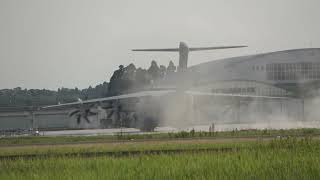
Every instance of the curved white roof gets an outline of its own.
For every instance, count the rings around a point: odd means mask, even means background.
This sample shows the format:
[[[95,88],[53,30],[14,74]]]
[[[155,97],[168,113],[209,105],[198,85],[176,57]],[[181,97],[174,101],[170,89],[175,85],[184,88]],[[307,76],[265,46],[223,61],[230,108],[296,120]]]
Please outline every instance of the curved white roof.
[[[233,80],[240,79],[245,80],[262,81],[266,81],[265,73],[261,71],[259,72],[252,72],[252,66],[257,65],[265,66],[266,64],[277,63],[282,63],[291,62],[295,63],[304,62],[320,62],[320,48],[307,48],[305,49],[297,49],[280,51],[253,55],[236,57],[217,60],[210,61],[210,62],[203,63],[189,67],[185,73],[176,73],[167,76],[163,79],[157,82],[158,86],[175,85],[182,81],[196,82],[201,81],[205,82],[218,81]]]
[[[230,65],[237,64],[250,61],[257,62],[261,61],[266,62],[277,59],[280,60],[286,60],[299,59],[309,57],[320,57],[320,48],[305,48],[303,49],[295,49],[279,51],[260,54],[236,57],[221,59],[199,64],[189,67],[190,69],[197,68],[205,66],[207,67],[208,66],[221,63]]]

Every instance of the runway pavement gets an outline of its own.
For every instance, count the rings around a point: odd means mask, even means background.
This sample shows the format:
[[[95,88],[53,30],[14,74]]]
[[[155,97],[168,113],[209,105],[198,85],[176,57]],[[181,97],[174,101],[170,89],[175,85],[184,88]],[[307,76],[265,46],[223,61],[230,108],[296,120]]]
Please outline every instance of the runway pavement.
[[[130,128],[124,128],[120,129],[120,128],[118,129],[92,129],[74,130],[68,130],[50,131],[46,131],[40,132],[41,135],[50,136],[59,136],[59,135],[63,136],[70,135],[70,136],[75,135],[88,135],[86,136],[93,135],[114,135],[118,133],[126,133],[126,134],[130,133],[134,133],[137,134],[142,132],[138,129]]]
[[[215,124],[214,131],[231,131],[237,129],[237,130],[248,129],[284,129],[307,128],[318,128],[320,127],[319,123],[294,122],[274,122],[272,123],[253,123],[231,124]],[[44,131],[40,132],[40,135],[51,136],[69,136],[76,135],[74,136],[83,135],[87,136],[96,135],[115,135],[119,133],[132,134],[147,134],[153,132],[142,132],[138,129],[132,128],[117,128],[113,129],[94,129],[72,130],[48,131]],[[192,126],[180,128],[166,127],[156,127],[155,132],[161,133],[176,132],[184,130],[185,131],[189,131],[193,129],[196,131],[208,131],[210,126],[211,125],[195,125],[197,126]]]

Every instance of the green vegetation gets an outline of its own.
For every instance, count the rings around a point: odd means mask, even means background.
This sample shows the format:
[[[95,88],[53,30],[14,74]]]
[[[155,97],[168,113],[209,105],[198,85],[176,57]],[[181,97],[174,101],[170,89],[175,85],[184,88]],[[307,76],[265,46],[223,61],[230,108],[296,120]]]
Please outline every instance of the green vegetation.
[[[259,130],[255,129],[245,130],[238,130],[219,132],[196,132],[192,130],[189,132],[184,131],[180,132],[172,133],[156,133],[158,132],[143,134],[130,134],[120,133],[116,135],[108,135],[86,136],[36,136],[14,137],[4,137],[0,138],[0,145],[21,144],[53,144],[66,143],[89,142],[106,142],[118,140],[128,141],[137,140],[142,140],[149,139],[147,140],[158,139],[167,140],[176,139],[195,138],[199,139],[204,138],[244,138],[249,137],[247,138],[264,137],[275,137],[279,136],[283,137],[292,136],[296,137],[299,136],[320,136],[320,129],[313,128],[307,129],[302,128],[302,129],[275,130],[271,129]]]
[[[242,148],[251,146],[257,141],[253,140],[249,141],[250,140],[208,140],[205,139],[201,140],[187,140],[183,141],[179,140],[165,141],[154,141],[132,142],[124,142],[102,143],[96,143],[74,144],[52,145],[37,146],[33,145],[23,146],[14,146],[4,147],[0,148],[0,157],[4,156],[13,155],[24,155],[33,154],[40,155],[47,154],[62,155],[68,153],[83,153],[90,152],[88,153],[103,152],[138,151],[159,150],[173,150],[177,149],[181,150],[200,149],[209,149],[216,148],[214,149],[229,148]],[[261,141],[262,144],[265,141]]]
[[[78,98],[85,99],[90,99],[103,97],[107,96],[108,87],[108,83],[104,82],[104,83],[98,85],[93,88],[91,86],[88,88],[80,90],[77,88],[72,89],[66,88],[60,88],[56,91],[43,89],[23,89],[19,87],[12,89],[4,89],[0,90],[0,106],[6,110],[4,107],[9,107],[32,106],[41,106],[50,104],[65,103],[70,102],[77,101]]]
[[[320,141],[315,139],[307,138],[300,139],[294,138],[277,138],[267,142],[263,141],[231,143],[213,143],[208,142],[204,143],[192,142],[188,148],[191,146],[195,149],[199,148],[199,144],[205,146],[236,147],[240,150],[229,152],[212,152],[190,153],[167,154],[153,155],[143,155],[124,157],[102,157],[86,158],[80,157],[72,158],[54,157],[56,158],[26,160],[22,159],[14,160],[4,160],[0,162],[0,179],[320,179]],[[125,144],[126,147],[135,146],[135,142],[130,145]],[[174,146],[174,142],[166,147]],[[138,145],[140,149],[143,145]],[[179,148],[187,148],[186,146]]]

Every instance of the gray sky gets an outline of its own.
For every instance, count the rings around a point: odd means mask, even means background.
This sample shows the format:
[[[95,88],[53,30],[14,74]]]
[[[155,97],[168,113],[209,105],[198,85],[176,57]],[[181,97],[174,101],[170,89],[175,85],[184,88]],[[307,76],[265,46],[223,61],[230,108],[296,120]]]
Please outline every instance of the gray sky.
[[[132,62],[137,66],[148,67],[152,59],[156,59],[158,63],[167,65],[170,59],[178,64],[178,53],[130,52],[131,48],[163,48],[178,47],[179,41],[186,41],[190,47],[195,46],[246,45],[250,48],[241,49],[195,52],[189,55],[189,65],[192,65],[222,58],[288,49],[299,48],[320,47],[319,0],[185,0],[60,0],[0,0],[0,88],[11,88],[19,86],[25,88],[43,88],[56,89],[60,87],[76,87],[83,88],[103,82],[108,81],[114,70],[121,64],[127,65]]]

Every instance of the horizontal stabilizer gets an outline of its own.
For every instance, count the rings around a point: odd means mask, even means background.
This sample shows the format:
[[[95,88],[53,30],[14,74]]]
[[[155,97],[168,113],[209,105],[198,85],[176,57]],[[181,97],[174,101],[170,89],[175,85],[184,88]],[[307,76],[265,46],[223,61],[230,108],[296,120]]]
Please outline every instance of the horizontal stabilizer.
[[[219,47],[203,47],[193,48],[189,48],[189,51],[197,51],[208,50],[223,49],[239,48],[248,47],[246,46],[219,46],[221,47],[217,46]]]
[[[246,46],[225,46],[207,47],[201,47],[189,48],[187,44],[183,42],[180,42],[179,47],[180,48],[173,48],[155,49],[134,49],[131,51],[148,51],[167,52],[179,52],[179,65],[178,70],[181,71],[187,68],[188,58],[188,56],[189,52],[194,51],[211,50],[228,49],[235,48],[239,48],[248,47]]]
[[[254,98],[271,99],[294,99],[293,97],[277,96],[265,96],[253,95],[237,94],[221,93],[209,93],[205,92],[191,91],[186,91],[186,94],[201,96],[214,96],[227,97],[231,97],[248,98]]]
[[[165,52],[178,52],[179,50],[179,48],[170,48],[166,49],[132,49],[132,51],[159,51],[162,52],[160,51]]]

